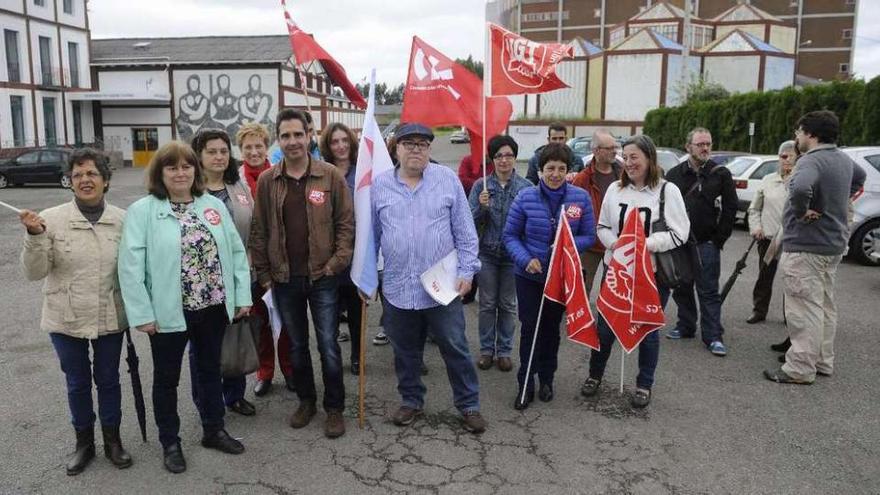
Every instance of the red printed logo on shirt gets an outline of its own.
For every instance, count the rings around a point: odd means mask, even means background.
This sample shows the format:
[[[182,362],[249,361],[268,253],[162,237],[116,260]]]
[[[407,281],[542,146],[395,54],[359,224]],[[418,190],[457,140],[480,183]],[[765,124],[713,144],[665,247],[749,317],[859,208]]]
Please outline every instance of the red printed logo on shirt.
[[[220,225],[221,221],[221,215],[216,209],[212,208],[206,208],[203,213],[204,216],[207,222],[214,226]]]
[[[569,205],[566,209],[566,217],[570,219],[575,220],[581,218],[582,214],[582,208],[576,205]]]
[[[323,191],[311,190],[308,196],[309,201],[316,205],[323,205],[325,201],[325,194]]]

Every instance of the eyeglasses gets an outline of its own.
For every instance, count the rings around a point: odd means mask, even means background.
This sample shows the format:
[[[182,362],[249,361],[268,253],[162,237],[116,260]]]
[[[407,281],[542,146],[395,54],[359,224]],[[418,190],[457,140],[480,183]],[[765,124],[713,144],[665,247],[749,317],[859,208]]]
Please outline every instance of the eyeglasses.
[[[410,141],[403,141],[398,144],[402,146],[408,151],[413,151],[417,149],[420,151],[426,151],[430,147],[430,143],[426,141],[420,141],[416,142]]]
[[[692,146],[699,147],[703,148],[703,147],[707,148],[711,148],[712,147],[712,143],[710,142],[703,142],[701,143],[691,143]]]
[[[618,149],[617,146],[598,146],[594,149],[601,150],[614,151]]]
[[[511,160],[517,158],[515,157],[517,156],[512,153],[498,153],[500,154],[496,154],[493,158],[496,160]]]
[[[80,180],[84,178],[95,179],[101,177],[101,173],[94,171],[90,171],[83,173],[75,173],[71,174],[71,180]]]

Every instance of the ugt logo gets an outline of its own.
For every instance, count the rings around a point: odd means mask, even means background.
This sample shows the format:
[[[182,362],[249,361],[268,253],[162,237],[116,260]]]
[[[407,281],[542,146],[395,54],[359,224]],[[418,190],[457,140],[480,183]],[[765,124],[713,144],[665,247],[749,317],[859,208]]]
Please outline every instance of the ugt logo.
[[[505,33],[502,44],[501,63],[503,72],[510,81],[524,88],[536,88],[541,86],[546,78],[552,71],[553,65],[565,56],[565,49],[558,49],[548,50],[547,46],[518,36],[512,33]]]

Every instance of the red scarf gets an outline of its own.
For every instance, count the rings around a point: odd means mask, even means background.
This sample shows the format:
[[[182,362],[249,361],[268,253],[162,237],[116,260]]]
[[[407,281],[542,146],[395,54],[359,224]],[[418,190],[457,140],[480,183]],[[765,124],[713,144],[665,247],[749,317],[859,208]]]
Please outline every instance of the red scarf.
[[[243,166],[245,178],[253,196],[256,196],[257,179],[264,171],[269,169],[271,166],[267,159],[261,167],[253,167],[246,163]]]

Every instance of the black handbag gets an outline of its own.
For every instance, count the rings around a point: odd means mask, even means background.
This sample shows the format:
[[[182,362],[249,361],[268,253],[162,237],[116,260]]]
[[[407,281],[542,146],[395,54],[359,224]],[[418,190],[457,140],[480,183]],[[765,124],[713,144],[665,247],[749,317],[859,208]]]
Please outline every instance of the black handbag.
[[[664,182],[660,192],[659,205],[659,219],[654,224],[654,231],[668,231],[677,247],[671,250],[654,253],[657,264],[656,271],[656,278],[659,283],[670,288],[675,288],[693,283],[701,268],[699,255],[694,238],[689,234],[688,239],[682,242],[674,232],[670,231],[665,220],[665,188],[668,182]]]
[[[225,329],[222,343],[221,358],[221,374],[225,379],[249,374],[257,370],[259,366],[259,360],[253,327],[255,321],[250,317],[244,317],[230,323]]]

